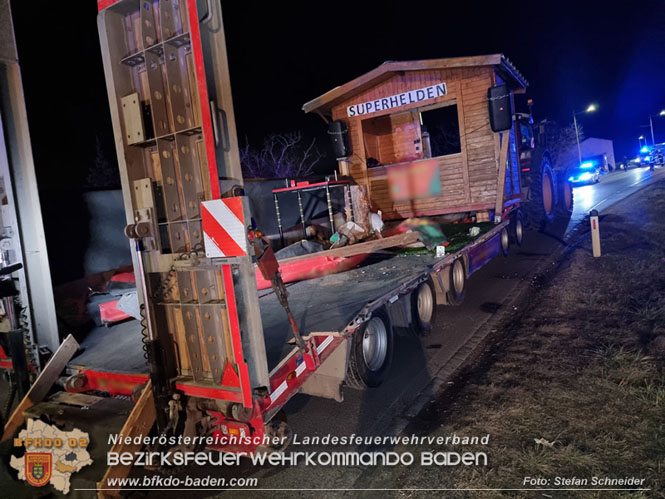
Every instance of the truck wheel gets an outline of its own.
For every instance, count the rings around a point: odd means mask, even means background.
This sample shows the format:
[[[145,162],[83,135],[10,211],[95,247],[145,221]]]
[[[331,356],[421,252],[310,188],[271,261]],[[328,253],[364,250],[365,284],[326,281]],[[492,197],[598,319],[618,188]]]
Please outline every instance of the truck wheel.
[[[568,220],[572,215],[574,204],[573,188],[571,182],[562,177],[558,183],[558,202],[556,208],[556,217],[563,220]]]
[[[378,387],[387,377],[392,360],[393,350],[393,331],[389,316],[384,307],[373,313],[372,317],[358,330],[353,335],[352,343],[346,379],[346,384],[353,388],[362,389]]]
[[[510,233],[512,241],[518,246],[522,246],[524,229],[521,212],[520,214],[519,210],[512,218],[510,222]]]
[[[461,304],[463,302],[466,288],[466,271],[463,259],[458,257],[449,267],[449,288],[447,292],[447,304],[456,306]]]
[[[505,226],[501,231],[500,235],[500,239],[501,247],[503,255],[507,257],[509,253],[510,243],[510,237],[508,229]]]
[[[556,202],[556,195],[554,177],[549,156],[543,155],[540,162],[535,162],[535,168],[531,172],[533,176],[530,186],[530,199],[527,205],[527,226],[532,229],[541,230],[554,221]]]
[[[425,336],[429,334],[436,319],[436,295],[434,285],[430,277],[428,280],[420,284],[416,290],[411,294],[412,319],[412,329],[420,336]]]

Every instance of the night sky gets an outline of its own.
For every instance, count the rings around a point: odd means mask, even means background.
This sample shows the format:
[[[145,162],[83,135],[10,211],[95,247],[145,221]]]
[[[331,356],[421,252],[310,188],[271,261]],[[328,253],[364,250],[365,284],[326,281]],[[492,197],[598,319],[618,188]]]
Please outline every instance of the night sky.
[[[528,93],[535,103],[534,112],[537,119],[547,118],[567,123],[573,110],[583,110],[592,101],[599,105],[598,113],[581,117],[587,135],[615,139],[618,156],[627,147],[636,147],[639,134],[647,135],[648,113],[657,114],[665,103],[665,2],[537,2],[310,2],[289,12],[279,2],[260,9],[259,17],[252,2],[226,2],[224,11],[237,120],[241,135],[260,138],[263,134],[282,129],[324,129],[320,117],[300,115],[303,103],[372,69],[387,60],[406,60],[504,53],[530,81]],[[656,142],[665,141],[665,118],[655,119]]]
[[[223,6],[237,124],[241,144],[246,138],[258,145],[267,133],[301,130],[307,135],[323,137],[319,147],[326,150],[324,123],[316,116],[303,114],[301,104],[372,69],[387,60],[406,60],[504,53],[530,81],[529,96],[534,99],[536,117],[568,122],[572,109],[583,110],[591,101],[599,105],[598,113],[580,118],[587,135],[615,139],[618,156],[636,145],[639,134],[649,135],[648,113],[657,114],[665,105],[665,2],[459,2],[462,6],[447,2],[310,2],[287,8],[283,2],[256,2],[226,1]],[[81,177],[94,156],[95,135],[100,137],[105,155],[114,160],[109,114],[96,26],[96,2],[89,0],[76,9],[63,7],[61,1],[12,2],[37,165],[44,190],[62,184],[62,169]],[[665,141],[665,118],[655,119],[656,142]]]
[[[580,117],[587,136],[614,139],[617,158],[635,153],[639,134],[650,137],[647,118],[665,107],[665,2],[385,2],[356,2],[308,2],[304,3],[225,1],[223,9],[239,138],[258,145],[267,133],[302,130],[307,136],[320,137],[319,149],[329,152],[324,123],[319,117],[302,113],[303,103],[372,69],[387,60],[406,60],[504,53],[529,80],[528,95],[534,100],[536,119],[550,118],[561,123],[572,121],[571,111],[582,110],[592,101],[599,105],[597,114]],[[51,208],[66,201],[74,214],[78,208],[75,194],[85,189],[87,173],[96,156],[95,142],[98,137],[103,155],[115,168],[115,155],[96,24],[96,1],[65,2],[13,0],[12,5],[36,165],[49,241],[63,238],[60,215]],[[665,142],[665,117],[653,119],[657,142]],[[327,154],[330,173],[336,165]]]

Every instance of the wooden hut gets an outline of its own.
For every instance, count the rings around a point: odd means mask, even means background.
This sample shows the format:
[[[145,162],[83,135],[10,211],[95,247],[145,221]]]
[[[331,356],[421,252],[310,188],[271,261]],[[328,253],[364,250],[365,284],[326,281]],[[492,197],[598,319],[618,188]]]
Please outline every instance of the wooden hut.
[[[340,173],[352,177],[357,184],[367,186],[373,208],[382,210],[384,218],[391,219],[452,213],[473,212],[489,215],[491,210],[503,206],[497,200],[497,193],[508,203],[520,198],[519,174],[513,130],[500,134],[492,131],[488,107],[488,88],[504,85],[512,100],[512,92],[523,92],[527,85],[525,79],[502,54],[483,56],[385,63],[370,72],[331,90],[302,106],[305,112],[315,112],[348,135],[348,147],[338,157]],[[505,171],[500,166],[502,137],[511,139],[504,142]]]

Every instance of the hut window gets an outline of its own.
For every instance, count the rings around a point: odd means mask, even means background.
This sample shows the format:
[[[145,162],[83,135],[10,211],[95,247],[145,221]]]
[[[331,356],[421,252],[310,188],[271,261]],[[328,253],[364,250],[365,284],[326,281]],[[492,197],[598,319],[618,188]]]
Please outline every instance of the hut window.
[[[393,144],[391,116],[380,117],[363,120],[362,125],[365,149],[365,153],[367,160],[367,167],[390,164],[395,162],[395,157]]]
[[[363,120],[362,125],[366,157],[368,167],[406,162],[423,158],[422,154],[420,130],[420,116],[418,110],[405,112]]]
[[[431,157],[436,157],[459,153],[461,152],[459,123],[457,105],[453,104],[421,112],[421,118],[422,130],[425,140],[426,132],[429,136],[429,142],[431,150]]]

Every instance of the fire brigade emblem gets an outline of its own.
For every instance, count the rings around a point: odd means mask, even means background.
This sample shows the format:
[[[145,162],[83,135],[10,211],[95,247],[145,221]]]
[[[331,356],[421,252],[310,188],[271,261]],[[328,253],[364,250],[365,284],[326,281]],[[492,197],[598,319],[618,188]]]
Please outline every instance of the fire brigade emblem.
[[[25,472],[26,480],[30,485],[38,487],[46,485],[49,481],[51,477],[52,467],[52,457],[51,453],[26,453],[24,457],[25,459]]]
[[[91,465],[93,461],[86,449],[89,443],[89,435],[75,428],[70,431],[65,431],[39,420],[27,419],[25,429],[20,432],[14,440],[14,447],[25,449],[23,457],[10,456],[9,466],[18,472],[17,479],[27,481],[31,486],[41,487],[48,484],[63,495],[67,495],[70,489],[70,476],[85,466]],[[3,491],[0,487],[0,498]]]

